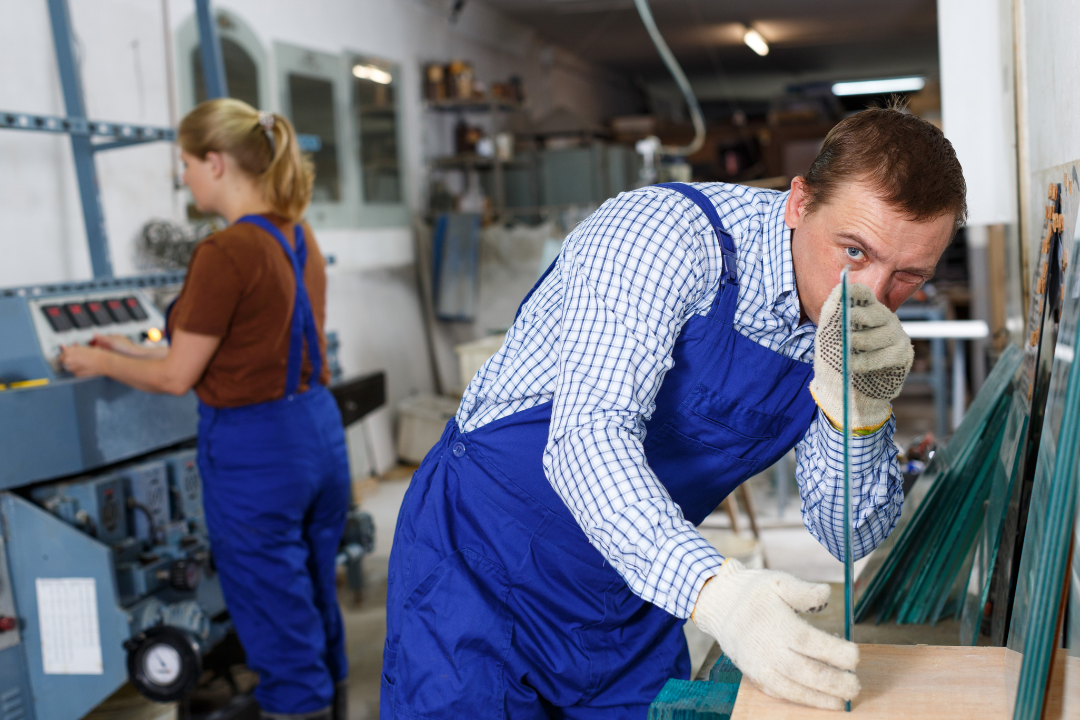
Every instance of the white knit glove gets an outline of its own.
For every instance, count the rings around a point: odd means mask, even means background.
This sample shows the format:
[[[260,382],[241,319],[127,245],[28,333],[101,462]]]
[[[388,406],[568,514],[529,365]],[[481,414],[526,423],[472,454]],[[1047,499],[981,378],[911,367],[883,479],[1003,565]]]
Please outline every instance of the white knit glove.
[[[911,366],[914,354],[913,347],[897,316],[877,300],[869,287],[857,283],[849,286],[851,349],[849,368],[852,384],[850,425],[853,430],[864,433],[872,432],[888,421],[892,414],[891,401],[899,394]],[[843,396],[841,326],[842,318],[841,287],[838,283],[823,305],[815,340],[814,376],[809,388],[815,400],[836,428],[843,424]]]
[[[818,612],[827,604],[830,593],[829,585],[808,583],[785,573],[767,570],[748,570],[737,560],[728,557],[717,573],[704,585],[691,616],[698,628],[716,638],[722,650],[748,678],[770,696],[819,708],[839,710],[861,690],[854,672],[860,656],[856,645],[812,627],[797,616],[795,612]]]

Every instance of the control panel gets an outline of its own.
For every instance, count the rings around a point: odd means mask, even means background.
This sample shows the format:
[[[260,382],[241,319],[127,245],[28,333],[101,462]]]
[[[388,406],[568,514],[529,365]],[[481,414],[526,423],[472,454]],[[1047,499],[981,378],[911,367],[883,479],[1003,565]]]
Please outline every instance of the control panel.
[[[167,453],[139,463],[120,467],[98,475],[34,487],[27,494],[34,503],[110,548],[114,574],[121,604],[130,607],[150,596],[166,592],[162,599],[168,602],[189,598],[201,588],[202,578],[214,575],[209,563],[209,544],[203,517],[201,485],[194,450],[181,450]],[[205,609],[210,617],[224,608],[213,598]]]
[[[164,343],[165,319],[143,292],[135,288],[73,295],[60,295],[28,299],[28,305],[43,357],[57,375],[65,374],[59,366],[58,357],[62,345],[88,344],[95,335],[122,334],[138,344],[156,346]]]

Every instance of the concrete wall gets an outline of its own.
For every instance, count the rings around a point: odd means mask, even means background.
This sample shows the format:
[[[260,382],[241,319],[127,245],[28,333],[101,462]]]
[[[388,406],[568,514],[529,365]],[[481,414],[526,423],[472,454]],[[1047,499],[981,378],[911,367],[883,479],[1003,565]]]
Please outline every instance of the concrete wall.
[[[423,62],[463,58],[472,62],[481,81],[501,80],[515,73],[523,78],[529,97],[528,113],[538,119],[560,105],[596,122],[611,114],[636,111],[638,98],[629,84],[559,49],[549,47],[530,30],[478,2],[470,2],[455,26],[446,21],[449,4],[442,0],[222,0],[213,6],[237,15],[249,26],[268,55],[269,109],[280,109],[272,43],[278,41],[334,53],[350,50],[400,64],[406,195],[411,210],[419,210],[425,201],[424,122],[420,88]],[[432,387],[413,267],[413,240],[409,226],[378,229],[316,229],[321,245],[339,261],[331,271],[328,327],[340,332],[345,373],[388,369],[390,402]],[[90,268],[69,142],[65,136],[0,131],[0,217],[4,217],[5,257],[0,266],[0,287],[90,277]],[[167,46],[194,14],[191,0],[99,0],[70,3],[73,26],[77,36],[88,115],[95,119],[170,125],[169,90],[178,78],[170,75]],[[170,146],[157,144],[99,154],[97,161],[111,252],[117,276],[136,273],[135,238],[143,223],[150,218],[182,219],[186,196],[172,187],[175,162]],[[7,69],[0,81],[0,109],[64,115],[63,104],[45,0],[0,2],[0,64]]]

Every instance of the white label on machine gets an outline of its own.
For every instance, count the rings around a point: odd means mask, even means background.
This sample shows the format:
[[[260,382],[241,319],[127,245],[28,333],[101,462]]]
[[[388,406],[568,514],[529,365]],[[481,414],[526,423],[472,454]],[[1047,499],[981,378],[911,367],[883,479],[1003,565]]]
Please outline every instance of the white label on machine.
[[[95,578],[36,578],[38,613],[44,670],[44,674],[98,675],[103,673],[103,665],[99,625]]]

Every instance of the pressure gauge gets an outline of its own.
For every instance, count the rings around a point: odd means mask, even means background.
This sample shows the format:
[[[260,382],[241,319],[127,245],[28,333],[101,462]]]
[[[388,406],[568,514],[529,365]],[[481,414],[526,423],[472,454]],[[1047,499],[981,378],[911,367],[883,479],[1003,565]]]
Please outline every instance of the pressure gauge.
[[[170,702],[183,698],[195,688],[201,671],[201,657],[198,643],[189,632],[171,626],[159,625],[140,633],[126,642],[124,647],[128,650],[127,663],[129,679],[134,687],[148,699],[158,702]]]
[[[180,654],[175,648],[167,644],[159,643],[151,646],[143,655],[143,671],[147,678],[157,685],[165,687],[175,683],[181,672],[181,659]]]

